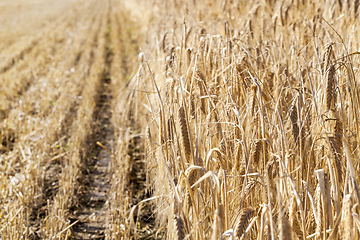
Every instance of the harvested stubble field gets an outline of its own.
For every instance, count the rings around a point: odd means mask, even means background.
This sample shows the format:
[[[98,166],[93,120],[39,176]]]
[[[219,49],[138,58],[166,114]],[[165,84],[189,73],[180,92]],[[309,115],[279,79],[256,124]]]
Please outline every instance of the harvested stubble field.
[[[359,155],[360,127],[359,37],[360,21],[358,1],[292,0],[217,1],[107,0],[3,0],[0,4],[0,239],[214,239],[360,239],[360,160]]]

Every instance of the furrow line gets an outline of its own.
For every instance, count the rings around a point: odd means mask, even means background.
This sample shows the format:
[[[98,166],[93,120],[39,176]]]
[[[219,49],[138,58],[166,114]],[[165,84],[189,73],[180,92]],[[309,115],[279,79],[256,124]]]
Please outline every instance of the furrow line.
[[[62,92],[60,96],[52,107],[52,111],[40,108],[43,112],[26,114],[26,119],[29,119],[37,125],[32,126],[18,118],[16,111],[24,111],[21,106],[17,106],[17,108],[12,110],[12,116],[8,119],[11,124],[18,125],[17,130],[23,129],[24,134],[32,131],[32,135],[17,136],[21,141],[14,146],[14,151],[8,153],[3,157],[7,162],[13,166],[27,164],[39,166],[35,168],[29,167],[29,175],[23,175],[26,179],[26,184],[23,182],[14,188],[22,194],[22,199],[15,199],[6,207],[15,211],[22,206],[27,216],[26,218],[19,214],[19,222],[16,226],[20,229],[25,228],[24,236],[28,236],[31,238],[44,238],[48,234],[45,221],[43,225],[41,219],[45,217],[45,211],[52,198],[56,193],[59,186],[59,177],[61,170],[61,165],[65,158],[66,146],[65,138],[61,135],[69,134],[68,124],[72,124],[71,116],[77,105],[79,98],[87,77],[89,65],[92,61],[90,52],[93,51],[93,47],[96,41],[96,37],[87,37],[93,35],[97,36],[99,28],[95,25],[91,24],[92,14],[81,14],[84,16],[80,22],[88,24],[87,29],[82,29],[74,39],[75,44],[73,46],[69,45],[67,51],[72,52],[72,49],[76,49],[80,52],[86,51],[90,54],[73,54],[62,63],[57,63],[59,67],[65,70],[70,68],[75,63],[79,66],[74,72],[62,79],[60,88],[64,91],[57,89],[57,85],[51,82],[58,78],[50,72],[48,76],[49,83],[46,91],[50,94],[58,91]],[[38,97],[33,95],[41,95],[45,93],[35,91],[27,92],[25,102],[30,101],[29,104],[33,101],[37,101]],[[11,235],[12,231],[19,232],[23,232],[13,228],[7,229],[3,229]],[[93,6],[85,11],[95,12],[90,10],[97,6]],[[10,172],[8,178],[11,179],[13,174]],[[24,219],[27,224],[20,224]],[[35,178],[29,178],[26,176],[35,176]],[[29,189],[26,191],[20,190],[23,188]],[[36,122],[42,123],[40,127]],[[24,206],[24,202],[30,203]],[[1,181],[6,179],[1,178]],[[11,214],[11,212],[5,214]]]
[[[110,17],[108,13],[108,17],[106,26],[105,45],[105,63],[99,88],[93,116],[92,126],[93,132],[88,138],[87,141],[89,147],[86,151],[85,155],[82,159],[82,163],[81,176],[79,177],[80,191],[78,192],[79,204],[70,210],[72,211],[71,222],[80,221],[73,228],[73,232],[71,239],[105,239],[105,232],[107,208],[106,204],[110,178],[109,173],[109,166],[112,157],[111,148],[112,150],[113,128],[110,121],[111,117],[111,102],[112,98],[111,79],[110,75],[112,58],[112,45],[110,37],[112,29],[110,23]]]
[[[87,69],[91,61],[90,56],[86,56],[83,52],[92,50],[92,45],[95,41],[95,37],[90,37],[93,33],[97,34],[98,30],[94,24],[90,22],[89,28],[84,31],[89,33],[88,41],[80,40],[79,45],[78,54],[71,55],[69,60],[70,66],[76,67],[75,63],[80,66],[72,74],[62,78],[62,86],[58,88],[64,90],[56,101],[52,108],[48,110],[44,109],[45,113],[51,111],[47,118],[45,128],[39,131],[46,133],[43,142],[49,143],[49,148],[44,152],[36,153],[40,155],[44,155],[43,159],[46,160],[40,165],[44,165],[44,173],[39,175],[41,176],[39,190],[43,198],[39,198],[34,207],[32,216],[33,230],[38,229],[38,234],[43,236],[46,228],[46,221],[47,217],[45,213],[49,203],[50,207],[54,196],[58,193],[59,187],[59,180],[62,169],[60,169],[66,155],[67,142],[71,133],[70,128],[74,120],[75,114],[81,95],[81,91],[85,83],[85,79],[87,75]],[[54,89],[54,93],[60,90]]]
[[[93,54],[90,54],[90,63],[92,63],[87,80],[82,93],[82,98],[77,110],[76,118],[72,125],[73,132],[68,141],[69,149],[68,154],[65,158],[65,164],[62,170],[60,182],[60,190],[53,202],[52,207],[49,211],[48,221],[51,222],[51,236],[70,236],[70,224],[68,211],[79,204],[79,197],[78,193],[82,191],[82,187],[80,179],[82,175],[81,173],[83,162],[82,157],[85,155],[88,148],[87,140],[91,134],[92,122],[98,95],[98,91],[101,85],[102,74],[105,64],[105,42],[106,22],[102,21],[105,15],[104,2],[96,12],[100,15],[101,27],[94,48]],[[65,229],[68,231],[63,231]]]

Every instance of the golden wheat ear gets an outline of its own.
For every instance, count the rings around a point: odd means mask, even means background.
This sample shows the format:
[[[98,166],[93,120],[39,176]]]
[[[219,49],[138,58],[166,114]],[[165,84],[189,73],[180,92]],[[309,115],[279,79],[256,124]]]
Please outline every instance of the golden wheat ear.
[[[335,88],[335,65],[333,65],[329,68],[327,80],[326,97],[326,104],[327,110],[333,110],[335,106],[335,100],[334,96]]]
[[[178,111],[178,115],[179,119],[182,141],[184,149],[185,154],[186,162],[191,162],[192,158],[191,157],[191,149],[189,137],[188,128],[185,112],[185,111],[183,107],[180,107]]]
[[[242,209],[240,213],[240,219],[236,225],[235,232],[235,237],[238,239],[240,239],[249,225],[250,221],[255,214],[255,209],[251,207],[247,207],[247,208]]]
[[[298,116],[297,109],[295,105],[294,104],[291,108],[290,113],[290,119],[292,123],[292,130],[295,142],[298,143],[299,137],[299,133],[298,120]]]
[[[203,113],[206,114],[206,101],[204,97],[204,95],[206,95],[205,87],[206,87],[206,80],[204,75],[201,71],[197,69],[196,72],[196,74],[199,80],[197,81],[200,93],[201,98],[200,101],[200,107]]]
[[[330,44],[326,49],[325,53],[324,51],[323,59],[321,63],[322,67],[322,71],[324,75],[325,74],[331,62],[331,57],[333,53],[332,44]]]
[[[174,221],[175,235],[175,239],[177,240],[181,240],[185,239],[185,228],[184,223],[181,217],[179,216],[174,216],[173,221]]]
[[[260,157],[262,150],[262,140],[256,140],[253,146],[252,153],[252,157],[253,163],[252,163],[256,170],[257,168],[259,163]]]

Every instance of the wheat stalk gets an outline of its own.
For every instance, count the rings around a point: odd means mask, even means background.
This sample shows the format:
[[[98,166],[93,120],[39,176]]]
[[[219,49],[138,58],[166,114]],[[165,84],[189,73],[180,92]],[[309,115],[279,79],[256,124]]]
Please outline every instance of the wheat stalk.
[[[281,210],[280,212],[279,221],[279,239],[282,240],[291,240],[292,238],[291,226],[287,219],[285,215],[285,210]],[[281,208],[283,208],[282,206]]]
[[[340,239],[349,240],[354,239],[353,236],[353,231],[354,229],[353,224],[353,220],[351,208],[351,195],[349,194],[345,196],[343,201],[343,205],[341,217],[341,224],[340,222],[341,228],[341,235]]]

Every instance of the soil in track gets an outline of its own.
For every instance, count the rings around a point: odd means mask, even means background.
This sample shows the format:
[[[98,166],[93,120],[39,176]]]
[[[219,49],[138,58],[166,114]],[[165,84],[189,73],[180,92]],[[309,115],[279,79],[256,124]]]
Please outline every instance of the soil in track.
[[[98,91],[96,105],[93,117],[93,132],[90,136],[87,141],[88,148],[83,158],[82,175],[79,181],[80,186],[78,194],[79,204],[71,209],[72,214],[70,220],[74,225],[70,239],[105,239],[107,204],[107,193],[110,188],[110,174],[109,165],[111,161],[111,142],[113,138],[113,130],[110,123],[111,115],[111,102],[112,98],[111,89],[111,82],[110,69],[112,57],[110,38],[110,26],[108,21],[108,28],[106,36],[106,46],[105,67],[101,81],[101,87]]]
[[[131,193],[131,197],[132,199],[130,208],[138,204],[143,200],[151,198],[151,194],[146,183],[146,174],[145,153],[141,137],[137,135],[138,136],[134,136],[129,144],[129,151],[130,161],[131,165],[129,175],[129,190]],[[137,222],[135,239],[147,240],[158,239],[162,239],[162,231],[155,232],[155,216],[153,211],[153,207],[150,201],[145,201],[142,205],[140,212],[135,211],[134,222]],[[132,127],[134,128],[134,132],[137,132],[136,122],[132,122]]]

